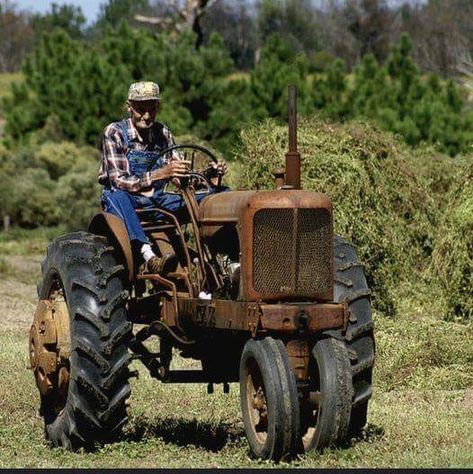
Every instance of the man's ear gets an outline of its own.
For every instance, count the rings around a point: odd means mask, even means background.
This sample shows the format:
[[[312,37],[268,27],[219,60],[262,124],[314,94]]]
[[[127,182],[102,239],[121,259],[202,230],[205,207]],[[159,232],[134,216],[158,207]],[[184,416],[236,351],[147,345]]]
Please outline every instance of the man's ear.
[[[125,108],[131,118],[132,111],[131,110],[131,105],[129,101],[127,100],[125,103]]]

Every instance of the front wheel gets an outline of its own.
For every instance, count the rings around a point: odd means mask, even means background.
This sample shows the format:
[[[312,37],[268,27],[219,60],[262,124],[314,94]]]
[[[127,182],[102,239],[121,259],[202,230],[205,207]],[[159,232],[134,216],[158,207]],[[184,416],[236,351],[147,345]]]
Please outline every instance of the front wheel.
[[[298,398],[295,378],[283,343],[270,337],[260,340],[249,340],[243,350],[240,368],[240,392],[242,412],[246,435],[253,455],[258,458],[276,461],[293,458],[297,453],[299,437],[299,415]]]
[[[344,438],[348,431],[353,393],[353,389],[350,362],[345,343],[334,338],[328,338],[317,341],[314,346],[309,366],[309,389],[301,394],[301,434],[304,450],[308,451],[313,449],[320,450]]]
[[[39,302],[30,334],[30,358],[41,399],[41,413],[44,418],[46,436],[54,446],[61,446],[74,450],[83,446],[90,446],[96,441],[106,441],[118,433],[127,419],[125,403],[130,394],[128,379],[128,366],[130,359],[126,344],[131,332],[132,324],[127,321],[126,308],[127,292],[125,288],[126,275],[123,266],[116,260],[113,250],[104,238],[82,232],[59,237],[49,245],[46,258],[42,265],[42,280],[38,288]]]

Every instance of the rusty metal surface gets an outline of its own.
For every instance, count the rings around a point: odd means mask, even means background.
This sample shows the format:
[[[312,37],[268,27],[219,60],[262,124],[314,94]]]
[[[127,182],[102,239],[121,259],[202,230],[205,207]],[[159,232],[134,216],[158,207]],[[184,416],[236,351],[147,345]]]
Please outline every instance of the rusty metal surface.
[[[55,393],[65,397],[69,381],[69,371],[66,364],[70,356],[71,348],[71,342],[69,316],[67,305],[62,295],[57,294],[50,300],[40,300],[36,309],[33,323],[30,329],[29,350],[30,366],[34,373],[37,385],[41,395],[46,396]]]
[[[243,300],[264,301],[272,301],[288,299],[305,299],[321,301],[333,301],[333,252],[332,207],[330,199],[324,194],[307,191],[283,190],[281,191],[262,191],[254,194],[248,201],[240,219],[241,267],[242,277],[241,296]],[[274,214],[275,219],[266,226],[266,233],[257,227],[258,221],[257,213]],[[317,216],[327,216],[324,224]],[[315,212],[314,217],[307,219],[311,212]],[[261,282],[261,273],[266,275]]]
[[[181,326],[191,324],[197,327],[201,327],[219,329],[229,329],[241,331],[249,331],[256,335],[257,326],[260,313],[258,305],[255,303],[239,302],[230,300],[209,300],[182,298],[178,298],[178,309]],[[171,308],[168,305],[166,309],[168,312]],[[173,319],[169,315],[168,319]]]
[[[242,211],[247,205],[249,200],[257,191],[228,191],[223,193],[214,194],[207,197],[200,203],[199,210],[199,220],[201,231],[202,238],[210,238],[226,224],[237,224]]]
[[[310,334],[326,329],[334,329],[343,327],[346,318],[343,304],[309,304],[305,303],[293,304],[269,304],[216,299],[212,300],[204,300],[195,298],[177,297],[177,313],[172,301],[164,301],[161,315],[162,321],[171,326],[176,326],[178,321],[181,327],[194,327],[220,329],[227,329],[239,331],[250,331],[254,337],[260,331],[270,331],[292,334],[303,332]]]
[[[295,189],[300,189],[301,187],[300,166],[301,160],[299,152],[297,150],[297,91],[295,86],[291,85],[288,90],[289,94],[289,116],[288,120],[289,126],[289,150],[286,154],[285,175],[285,184],[291,186]]]
[[[308,373],[309,359],[310,351],[308,341],[301,339],[295,339],[287,342],[286,347],[287,352],[291,366],[293,370],[297,380],[308,380]]]
[[[128,233],[122,220],[116,216],[112,214],[104,212],[100,212],[93,217],[89,225],[88,230],[92,233],[108,237],[110,233],[114,236],[118,243],[125,259],[128,271],[128,276],[130,281],[133,281],[135,273],[133,257]]]
[[[179,241],[179,247],[181,252],[177,252],[183,254],[185,261],[181,265],[185,271],[189,272],[191,267],[191,261],[188,247],[187,246],[185,237],[179,223],[175,215],[174,214],[163,209],[159,208],[159,212],[166,216],[172,224],[175,232],[176,232],[176,236]]]
[[[331,238],[331,217],[327,209],[261,209],[254,214],[253,237],[253,284],[254,290],[260,293],[281,293],[294,294],[301,297],[315,295],[324,295],[329,292],[332,285],[331,264],[330,260],[332,243]]]
[[[278,168],[273,172],[275,180],[275,185],[276,189],[281,189],[285,184],[285,169],[281,168]]]
[[[293,333],[297,331],[303,331],[309,333],[314,333],[322,330],[340,328],[344,327],[345,317],[345,310],[342,304],[330,304],[326,303],[316,304],[298,304],[260,304],[261,311],[260,328],[270,331],[281,331],[289,333]]]

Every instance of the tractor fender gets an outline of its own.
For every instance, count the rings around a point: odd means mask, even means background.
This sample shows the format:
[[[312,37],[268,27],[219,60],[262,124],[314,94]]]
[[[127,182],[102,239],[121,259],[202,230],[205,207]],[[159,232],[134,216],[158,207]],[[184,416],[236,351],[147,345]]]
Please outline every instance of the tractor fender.
[[[115,244],[116,248],[120,250],[127,268],[129,281],[134,281],[134,261],[129,236],[123,221],[118,217],[110,213],[104,212],[99,212],[92,218],[88,229],[91,233],[107,237]]]

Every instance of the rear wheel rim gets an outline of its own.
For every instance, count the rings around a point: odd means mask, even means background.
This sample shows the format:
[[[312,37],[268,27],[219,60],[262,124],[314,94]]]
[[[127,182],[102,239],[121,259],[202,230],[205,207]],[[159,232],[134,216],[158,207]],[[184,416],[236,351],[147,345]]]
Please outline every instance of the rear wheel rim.
[[[64,296],[64,292],[59,278],[56,274],[52,279],[47,299],[41,300],[35,313],[35,317],[30,332],[29,350],[31,366],[34,372],[36,381],[41,397],[41,410],[46,418],[51,420],[60,415],[66,406],[68,395],[70,379],[70,363],[69,359],[71,343],[69,311]]]

